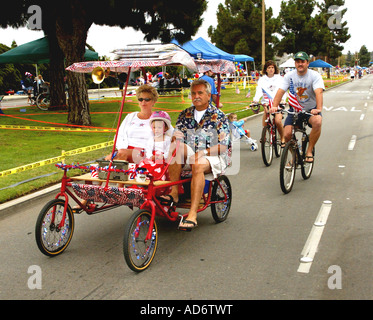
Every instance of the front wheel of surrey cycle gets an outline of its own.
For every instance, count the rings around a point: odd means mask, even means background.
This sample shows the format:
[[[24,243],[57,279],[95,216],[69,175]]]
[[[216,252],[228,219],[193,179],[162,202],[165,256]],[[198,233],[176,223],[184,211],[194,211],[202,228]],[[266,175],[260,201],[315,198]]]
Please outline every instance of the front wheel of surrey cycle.
[[[282,191],[286,194],[291,191],[294,183],[296,168],[297,164],[296,149],[294,146],[295,141],[289,141],[285,146],[282,152],[280,167],[280,183]]]
[[[222,222],[226,220],[229,213],[232,200],[232,190],[230,182],[227,176],[221,174],[214,183],[211,194],[211,201],[217,201],[221,200],[223,202],[215,203],[211,203],[211,210],[214,221],[218,223]]]
[[[308,138],[307,134],[302,142],[302,160],[301,173],[304,180],[309,179],[312,173],[312,172],[314,165],[314,158],[313,159],[313,162],[306,162],[306,151],[308,146],[309,140],[309,136]],[[313,158],[315,156],[315,148],[313,148],[312,153],[312,154]]]
[[[66,211],[66,215],[64,225],[60,227],[60,223],[63,217],[65,201],[61,199],[54,199],[47,203],[40,212],[36,222],[35,231],[36,242],[40,251],[47,256],[55,256],[61,254],[66,249],[70,242],[74,231],[74,217],[70,206],[68,204]]]
[[[266,166],[270,166],[272,162],[273,156],[273,148],[272,141],[271,130],[269,126],[265,126],[267,127],[263,127],[262,131],[261,140],[261,149],[262,157],[263,161]]]
[[[154,221],[150,239],[146,240],[150,225],[152,215],[150,211],[146,209],[139,209],[130,218],[125,229],[123,244],[123,252],[126,263],[130,269],[136,272],[144,271],[151,263],[155,255],[157,247],[158,235],[156,221]]]
[[[50,95],[45,93],[42,93],[38,95],[36,99],[36,104],[39,109],[45,111],[50,107]]]

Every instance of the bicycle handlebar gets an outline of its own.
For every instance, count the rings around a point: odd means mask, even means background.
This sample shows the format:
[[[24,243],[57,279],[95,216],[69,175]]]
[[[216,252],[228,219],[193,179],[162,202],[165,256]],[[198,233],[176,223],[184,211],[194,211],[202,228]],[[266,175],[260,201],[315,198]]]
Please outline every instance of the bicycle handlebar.
[[[299,111],[290,111],[285,109],[281,110],[289,114],[304,114],[312,116],[315,114],[310,113],[303,109]]]

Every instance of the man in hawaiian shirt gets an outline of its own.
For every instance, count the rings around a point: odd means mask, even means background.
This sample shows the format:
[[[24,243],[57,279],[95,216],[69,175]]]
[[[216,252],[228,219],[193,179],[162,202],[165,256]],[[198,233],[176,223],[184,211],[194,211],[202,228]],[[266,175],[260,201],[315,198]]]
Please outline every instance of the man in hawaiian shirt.
[[[191,86],[191,93],[193,105],[180,113],[175,126],[174,136],[177,140],[181,140],[179,149],[173,162],[169,167],[170,181],[176,181],[180,179],[181,170],[192,170],[191,191],[191,207],[186,219],[181,221],[179,225],[179,230],[189,231],[197,226],[197,211],[205,184],[205,178],[215,178],[225,170],[231,160],[228,152],[231,146],[230,137],[230,132],[228,119],[222,111],[209,103],[211,96],[211,86],[206,80],[198,79],[193,82]],[[168,201],[170,205],[175,205],[179,198],[177,185],[174,185],[169,195],[165,196],[163,200]],[[173,154],[171,149],[169,154]]]

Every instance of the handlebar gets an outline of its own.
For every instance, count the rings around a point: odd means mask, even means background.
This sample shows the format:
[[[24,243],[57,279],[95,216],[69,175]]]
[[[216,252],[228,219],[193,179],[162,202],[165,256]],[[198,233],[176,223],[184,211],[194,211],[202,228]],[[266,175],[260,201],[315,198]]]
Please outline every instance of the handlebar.
[[[268,104],[256,103],[251,103],[250,106],[254,113],[258,113],[261,105],[262,106],[265,108],[268,108]],[[278,112],[274,112],[276,113],[280,113],[284,110],[285,110],[286,103],[280,103],[278,108]],[[274,114],[273,112],[272,114]]]
[[[292,111],[284,109],[281,111],[283,111],[289,114],[304,114],[312,116],[315,114],[310,113],[303,109],[299,111]]]

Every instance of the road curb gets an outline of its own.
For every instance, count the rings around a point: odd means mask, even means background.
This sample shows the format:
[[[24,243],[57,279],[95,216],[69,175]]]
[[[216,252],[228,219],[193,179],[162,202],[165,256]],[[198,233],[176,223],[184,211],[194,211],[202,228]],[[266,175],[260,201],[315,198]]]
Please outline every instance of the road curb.
[[[16,209],[22,206],[22,205],[29,204],[41,198],[41,197],[48,196],[54,194],[56,194],[56,191],[60,190],[61,186],[61,182],[57,184],[32,193],[13,200],[11,200],[2,204],[0,204],[0,218],[2,218],[9,215]]]

